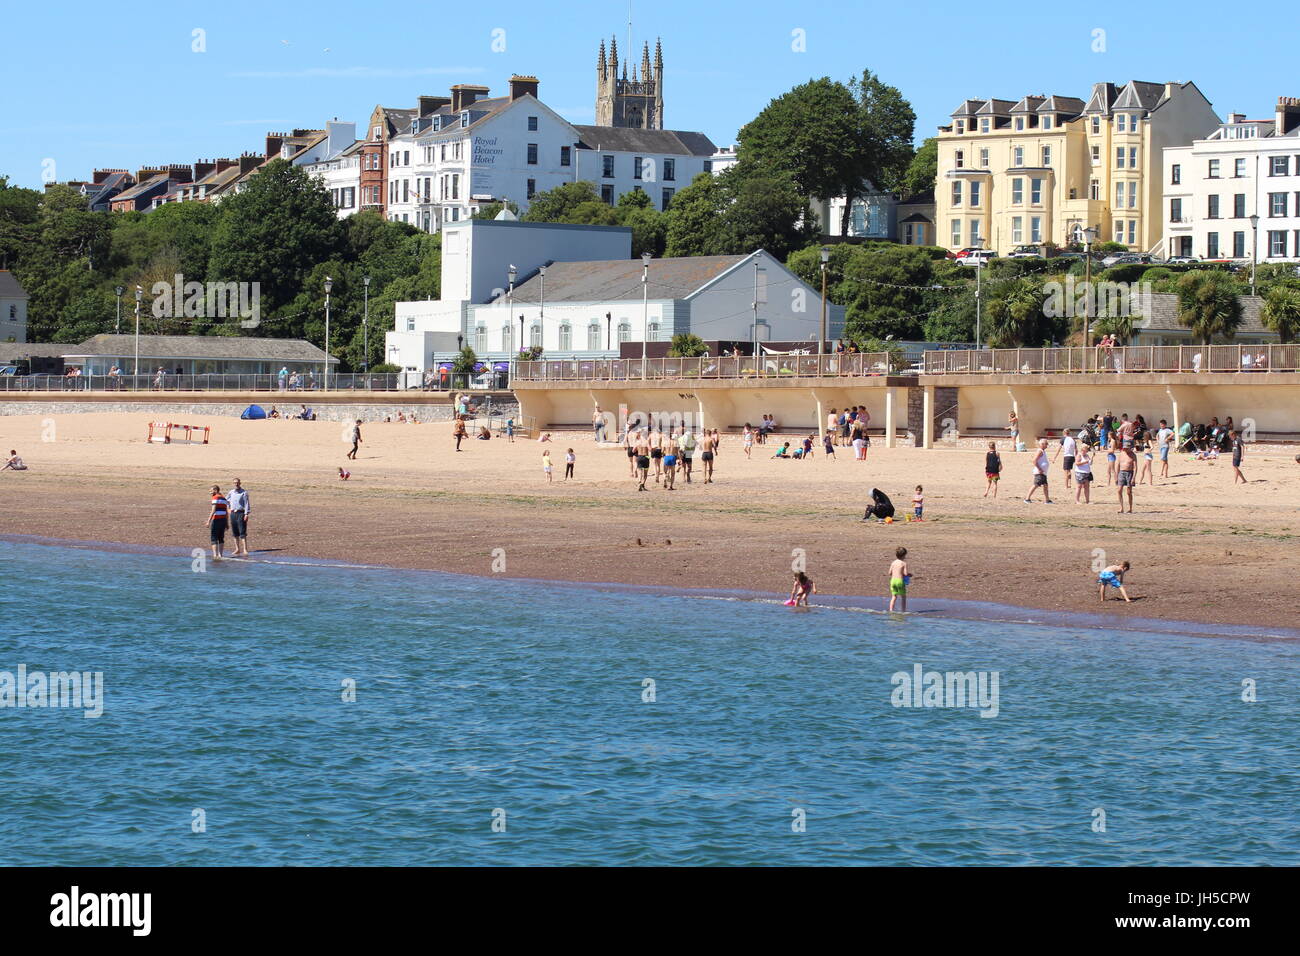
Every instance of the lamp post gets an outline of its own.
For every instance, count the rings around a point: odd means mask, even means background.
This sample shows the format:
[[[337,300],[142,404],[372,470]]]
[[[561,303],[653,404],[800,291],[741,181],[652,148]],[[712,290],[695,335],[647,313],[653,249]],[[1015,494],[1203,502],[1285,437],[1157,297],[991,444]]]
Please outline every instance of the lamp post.
[[[975,342],[977,349],[983,348],[982,337],[982,285],[981,283],[982,271],[984,261],[982,255],[976,261],[977,284],[975,293],[976,309],[976,319]]]
[[[115,289],[117,299],[116,308],[116,315],[115,334],[120,334],[121,304],[121,298],[125,290],[120,284]]]
[[[138,376],[139,372],[139,344],[140,316],[143,293],[142,287],[137,284],[135,292],[135,339],[134,376]],[[133,383],[133,385],[138,385],[138,383]]]
[[[1251,292],[1252,298],[1256,293],[1256,274],[1257,252],[1257,241],[1259,217],[1257,214],[1250,216],[1250,221],[1252,228],[1252,253],[1251,284]]]
[[[539,316],[538,329],[539,327],[539,337],[543,351],[545,351],[544,328],[545,279],[546,273],[546,266],[544,265],[539,268],[541,289],[540,293]]]
[[[513,288],[517,274],[517,269],[512,263],[508,268],[508,316],[507,325],[509,329],[511,358],[517,358],[519,350],[514,347],[513,325],[509,317],[513,315]],[[521,326],[521,348],[522,346],[522,324]]]
[[[827,297],[826,299],[828,266],[830,255],[830,248],[824,245],[820,251],[822,287],[821,292],[821,313],[820,334],[817,351],[820,358],[824,353],[827,330]]]
[[[363,291],[364,301],[363,324],[363,372],[368,372],[368,290],[370,283],[370,277],[367,275],[363,277]]]
[[[1092,319],[1093,305],[1095,301],[1091,283],[1091,244],[1100,231],[1098,226],[1090,226],[1086,227],[1077,226],[1075,233],[1076,241],[1083,241],[1085,251],[1084,344],[1085,342],[1084,367],[1086,371],[1088,360],[1088,352],[1091,348]]]
[[[758,374],[759,367],[759,319],[758,315],[759,295],[759,265],[756,253],[753,260],[754,272],[754,290],[752,306],[754,315],[753,326],[753,360],[755,364],[755,373]]]
[[[641,375],[642,379],[646,378],[647,349],[648,335],[648,275],[649,265],[652,258],[651,253],[645,251],[642,256],[643,266],[642,284],[643,288],[643,341]]]
[[[612,312],[607,312],[605,316],[607,323],[607,351],[612,350]]]
[[[324,283],[325,297],[325,318],[326,322],[325,335],[325,353],[323,378],[325,391],[329,390],[328,366],[330,339],[330,296],[333,282],[332,278],[327,276]]]

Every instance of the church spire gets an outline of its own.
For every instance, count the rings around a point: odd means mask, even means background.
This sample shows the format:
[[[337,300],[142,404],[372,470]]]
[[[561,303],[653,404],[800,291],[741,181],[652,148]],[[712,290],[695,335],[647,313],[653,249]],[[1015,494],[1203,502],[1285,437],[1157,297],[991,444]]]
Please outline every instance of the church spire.
[[[603,79],[606,71],[606,54],[604,41],[602,37],[600,44],[598,62],[598,71]]]
[[[648,41],[646,41],[643,48],[643,54],[641,68],[641,77],[643,81],[649,81],[651,78],[651,67]]]
[[[657,75],[662,72],[663,64],[661,42],[657,37],[656,43],[655,56],[655,71]]]

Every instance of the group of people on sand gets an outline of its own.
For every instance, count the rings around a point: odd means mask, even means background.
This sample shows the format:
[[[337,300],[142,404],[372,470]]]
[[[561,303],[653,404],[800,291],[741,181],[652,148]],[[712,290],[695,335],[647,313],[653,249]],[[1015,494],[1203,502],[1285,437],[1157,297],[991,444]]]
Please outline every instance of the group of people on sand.
[[[888,612],[900,611],[907,613],[907,589],[912,579],[912,574],[906,559],[909,551],[904,547],[898,547],[895,552],[895,557],[889,567],[887,575],[888,580],[887,591],[889,597]],[[816,585],[804,570],[793,572],[793,582],[789,598],[784,602],[787,607],[808,607],[810,596],[817,593]]]
[[[247,547],[247,526],[251,512],[249,495],[239,478],[234,478],[232,490],[223,494],[219,485],[211,486],[210,511],[207,521],[213,558],[219,560],[223,558],[226,533],[228,529],[234,540],[235,550],[232,557],[247,557],[249,553]]]
[[[701,464],[704,483],[713,483],[715,458],[720,453],[721,435],[718,430],[703,429],[698,435],[688,426],[679,431],[672,428],[665,434],[659,427],[646,431],[629,431],[623,438],[629,465],[630,477],[638,480],[637,491],[647,491],[652,466],[654,482],[666,490],[676,490],[676,481],[679,476],[687,483],[692,483],[694,464],[697,453]]]

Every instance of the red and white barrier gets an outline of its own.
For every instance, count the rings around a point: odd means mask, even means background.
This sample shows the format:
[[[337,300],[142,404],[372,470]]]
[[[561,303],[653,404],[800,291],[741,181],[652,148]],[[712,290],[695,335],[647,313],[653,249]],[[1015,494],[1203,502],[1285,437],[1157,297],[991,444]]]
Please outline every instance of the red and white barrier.
[[[210,426],[194,426],[170,423],[152,422],[148,426],[148,434],[147,441],[168,444],[174,443],[201,444],[209,444],[210,436]]]

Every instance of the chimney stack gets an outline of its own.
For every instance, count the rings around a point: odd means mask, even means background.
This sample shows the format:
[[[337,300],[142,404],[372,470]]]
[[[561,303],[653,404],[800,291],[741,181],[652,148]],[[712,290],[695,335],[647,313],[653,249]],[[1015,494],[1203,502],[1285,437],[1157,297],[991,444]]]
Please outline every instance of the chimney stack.
[[[1278,97],[1275,113],[1275,135],[1280,136],[1288,135],[1295,130],[1300,123],[1300,98],[1292,97]]]
[[[94,171],[92,182],[95,184],[102,184],[110,175],[118,173],[126,173],[125,169],[98,169]]]
[[[448,106],[451,102],[451,97],[421,95],[418,98],[418,111],[421,118],[429,116],[443,106]]]
[[[268,133],[266,137],[265,152],[265,159],[270,160],[279,156],[285,135],[284,133]]]
[[[263,162],[264,158],[255,154],[246,153],[240,156],[239,161],[240,175],[246,174],[260,166]]]
[[[513,101],[526,94],[537,99],[539,83],[537,77],[533,76],[512,75],[509,80],[510,98]]]
[[[459,112],[471,105],[489,92],[489,87],[469,84],[459,84],[451,87],[451,108],[453,112]]]
[[[237,160],[229,158],[220,158],[215,160],[215,170],[218,174],[228,169],[239,165]]]
[[[190,183],[194,180],[193,168],[185,164],[170,164],[165,171],[169,178],[179,183]]]
[[[199,181],[206,177],[216,169],[216,163],[205,160],[197,160],[193,165],[193,171],[194,181]]]

